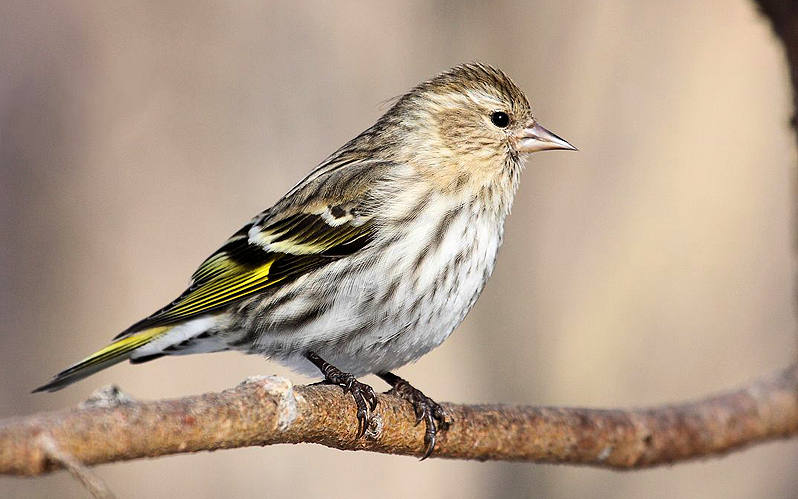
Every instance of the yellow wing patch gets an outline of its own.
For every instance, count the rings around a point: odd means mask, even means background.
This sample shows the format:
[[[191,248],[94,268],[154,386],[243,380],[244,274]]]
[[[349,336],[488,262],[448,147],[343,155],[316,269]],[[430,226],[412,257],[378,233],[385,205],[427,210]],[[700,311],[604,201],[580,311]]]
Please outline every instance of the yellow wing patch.
[[[272,251],[300,255],[318,254],[322,253],[330,248],[354,238],[360,232],[357,227],[351,227],[346,230],[342,230],[335,233],[322,234],[314,237],[308,237],[302,238],[296,237],[292,237],[281,239],[282,234],[271,234],[265,233],[258,237],[258,242]]]
[[[329,249],[357,238],[369,230],[369,217],[362,217],[355,222],[350,215],[345,221],[333,225],[320,214],[304,213],[287,218],[269,226],[250,233],[250,241],[261,246],[269,251],[279,252],[296,255],[304,255],[319,254]]]
[[[206,273],[214,275],[211,279],[194,289],[190,289],[179,298],[174,305],[161,314],[156,314],[158,321],[169,321],[199,314],[258,291],[276,283],[279,279],[269,279],[269,273],[275,257],[266,263],[250,269],[232,261],[228,258],[220,258],[212,264],[213,270]]]
[[[175,323],[213,311],[259,292],[278,283],[292,279],[344,256],[360,250],[371,241],[372,222],[367,218],[360,219],[358,224],[348,222],[332,227],[318,214],[303,213],[286,218],[253,233],[252,225],[245,226],[235,234],[215,253],[205,260],[193,275],[191,286],[173,302],[150,316],[127,329],[119,337],[128,336],[131,332]]]

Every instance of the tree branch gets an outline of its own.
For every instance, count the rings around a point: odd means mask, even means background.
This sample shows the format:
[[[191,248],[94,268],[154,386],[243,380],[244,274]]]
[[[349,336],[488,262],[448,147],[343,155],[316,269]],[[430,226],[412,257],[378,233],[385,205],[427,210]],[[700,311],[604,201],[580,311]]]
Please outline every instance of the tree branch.
[[[282,443],[316,443],[343,450],[367,450],[385,453],[419,456],[423,454],[423,425],[414,426],[415,419],[410,405],[393,395],[380,394],[377,415],[365,438],[355,440],[356,422],[354,401],[338,387],[318,385],[293,387],[285,378],[265,377],[251,379],[233,389],[173,400],[142,402],[102,398],[88,406],[0,422],[0,474],[38,475],[63,467],[64,459],[55,459],[41,444],[43,435],[65,454],[86,465],[196,451]],[[740,390],[681,405],[634,410],[610,410],[491,405],[444,405],[456,422],[441,436],[433,457],[581,464],[620,469],[638,468],[724,453],[756,443],[798,435],[798,364],[778,374],[761,379]]]

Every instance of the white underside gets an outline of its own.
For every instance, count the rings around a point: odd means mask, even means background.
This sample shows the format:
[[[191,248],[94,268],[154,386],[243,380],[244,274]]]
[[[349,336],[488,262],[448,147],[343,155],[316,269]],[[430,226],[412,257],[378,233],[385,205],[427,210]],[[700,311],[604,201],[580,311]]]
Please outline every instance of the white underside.
[[[204,338],[200,341],[191,341],[197,336],[210,329],[217,328],[221,319],[217,316],[204,316],[174,326],[161,336],[149,343],[135,350],[131,355],[131,359],[139,358],[164,352],[165,348],[188,341],[188,345],[170,353],[183,355],[181,354],[205,353],[226,350],[227,346],[221,338],[215,337]]]
[[[417,359],[443,342],[460,323],[476,299],[492,269],[501,236],[498,232],[501,224],[492,218],[465,210],[453,218],[440,244],[415,268],[417,249],[430,241],[439,221],[453,204],[442,196],[425,209],[425,215],[407,226],[400,246],[384,253],[376,265],[362,266],[360,271],[350,272],[359,264],[344,260],[328,265],[314,282],[339,284],[326,287],[334,294],[333,305],[320,317],[298,328],[283,329],[280,324],[285,319],[299,315],[315,304],[319,290],[309,290],[307,294],[270,311],[268,324],[262,325],[262,332],[252,350],[273,357],[292,368],[305,374],[318,375],[318,370],[301,355],[306,347],[340,369],[359,375],[391,370]],[[440,275],[464,249],[471,246],[471,256],[441,279]],[[395,279],[399,283],[384,304],[376,304]],[[308,286],[306,280],[297,282],[296,286]],[[288,355],[280,355],[280,351],[297,351]]]

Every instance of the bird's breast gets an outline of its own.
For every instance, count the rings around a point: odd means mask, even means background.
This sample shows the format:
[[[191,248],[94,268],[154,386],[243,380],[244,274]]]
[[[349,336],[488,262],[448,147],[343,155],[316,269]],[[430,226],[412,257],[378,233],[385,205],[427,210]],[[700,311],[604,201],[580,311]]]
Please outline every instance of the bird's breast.
[[[386,318],[393,317],[393,328],[385,328],[386,334],[391,334],[394,347],[406,346],[409,360],[418,357],[441,343],[463,319],[475,302],[492,271],[503,230],[503,219],[487,211],[477,202],[465,202],[442,195],[434,195],[416,210],[416,216],[393,228],[393,248],[386,247],[381,256],[381,274],[375,278],[387,285],[383,288],[392,294],[384,297],[385,309],[381,311]]]
[[[501,239],[503,222],[480,208],[479,204],[455,199],[439,194],[432,194],[409,206],[413,211],[394,218],[383,217],[374,240],[358,254],[343,258],[296,282],[264,306],[263,320],[256,327],[261,333],[251,351],[257,351],[282,360],[297,368],[313,367],[301,360],[301,352],[311,350],[344,371],[361,374],[390,370],[416,359],[443,342],[470,310],[490,275]]]

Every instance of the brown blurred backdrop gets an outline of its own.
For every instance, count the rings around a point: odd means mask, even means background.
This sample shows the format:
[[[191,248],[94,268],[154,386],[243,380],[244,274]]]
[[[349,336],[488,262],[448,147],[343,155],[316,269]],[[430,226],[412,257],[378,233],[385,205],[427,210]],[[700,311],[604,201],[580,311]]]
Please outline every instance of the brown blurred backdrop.
[[[440,348],[399,372],[438,400],[616,407],[673,402],[732,387],[792,361],[796,351],[791,235],[795,154],[789,129],[789,89],[781,49],[749,1],[633,1],[336,3],[24,1],[0,2],[0,324],[0,418],[75,405],[97,387],[112,382],[139,398],[173,397],[230,387],[249,375],[277,373],[308,381],[262,359],[231,353],[167,359],[141,366],[120,365],[56,394],[30,395],[28,391],[180,292],[196,265],[254,213],[270,205],[323,157],[374,121],[389,99],[423,79],[462,61],[482,60],[505,69],[527,91],[542,122],[580,147],[580,153],[537,154],[525,173],[493,279],[464,325]],[[798,441],[766,444],[725,458],[624,474],[586,468],[429,460],[337,451],[309,445],[244,449],[101,466],[97,471],[120,497],[577,497],[797,497]],[[83,497],[87,493],[65,473],[34,480],[0,478],[0,497]]]

